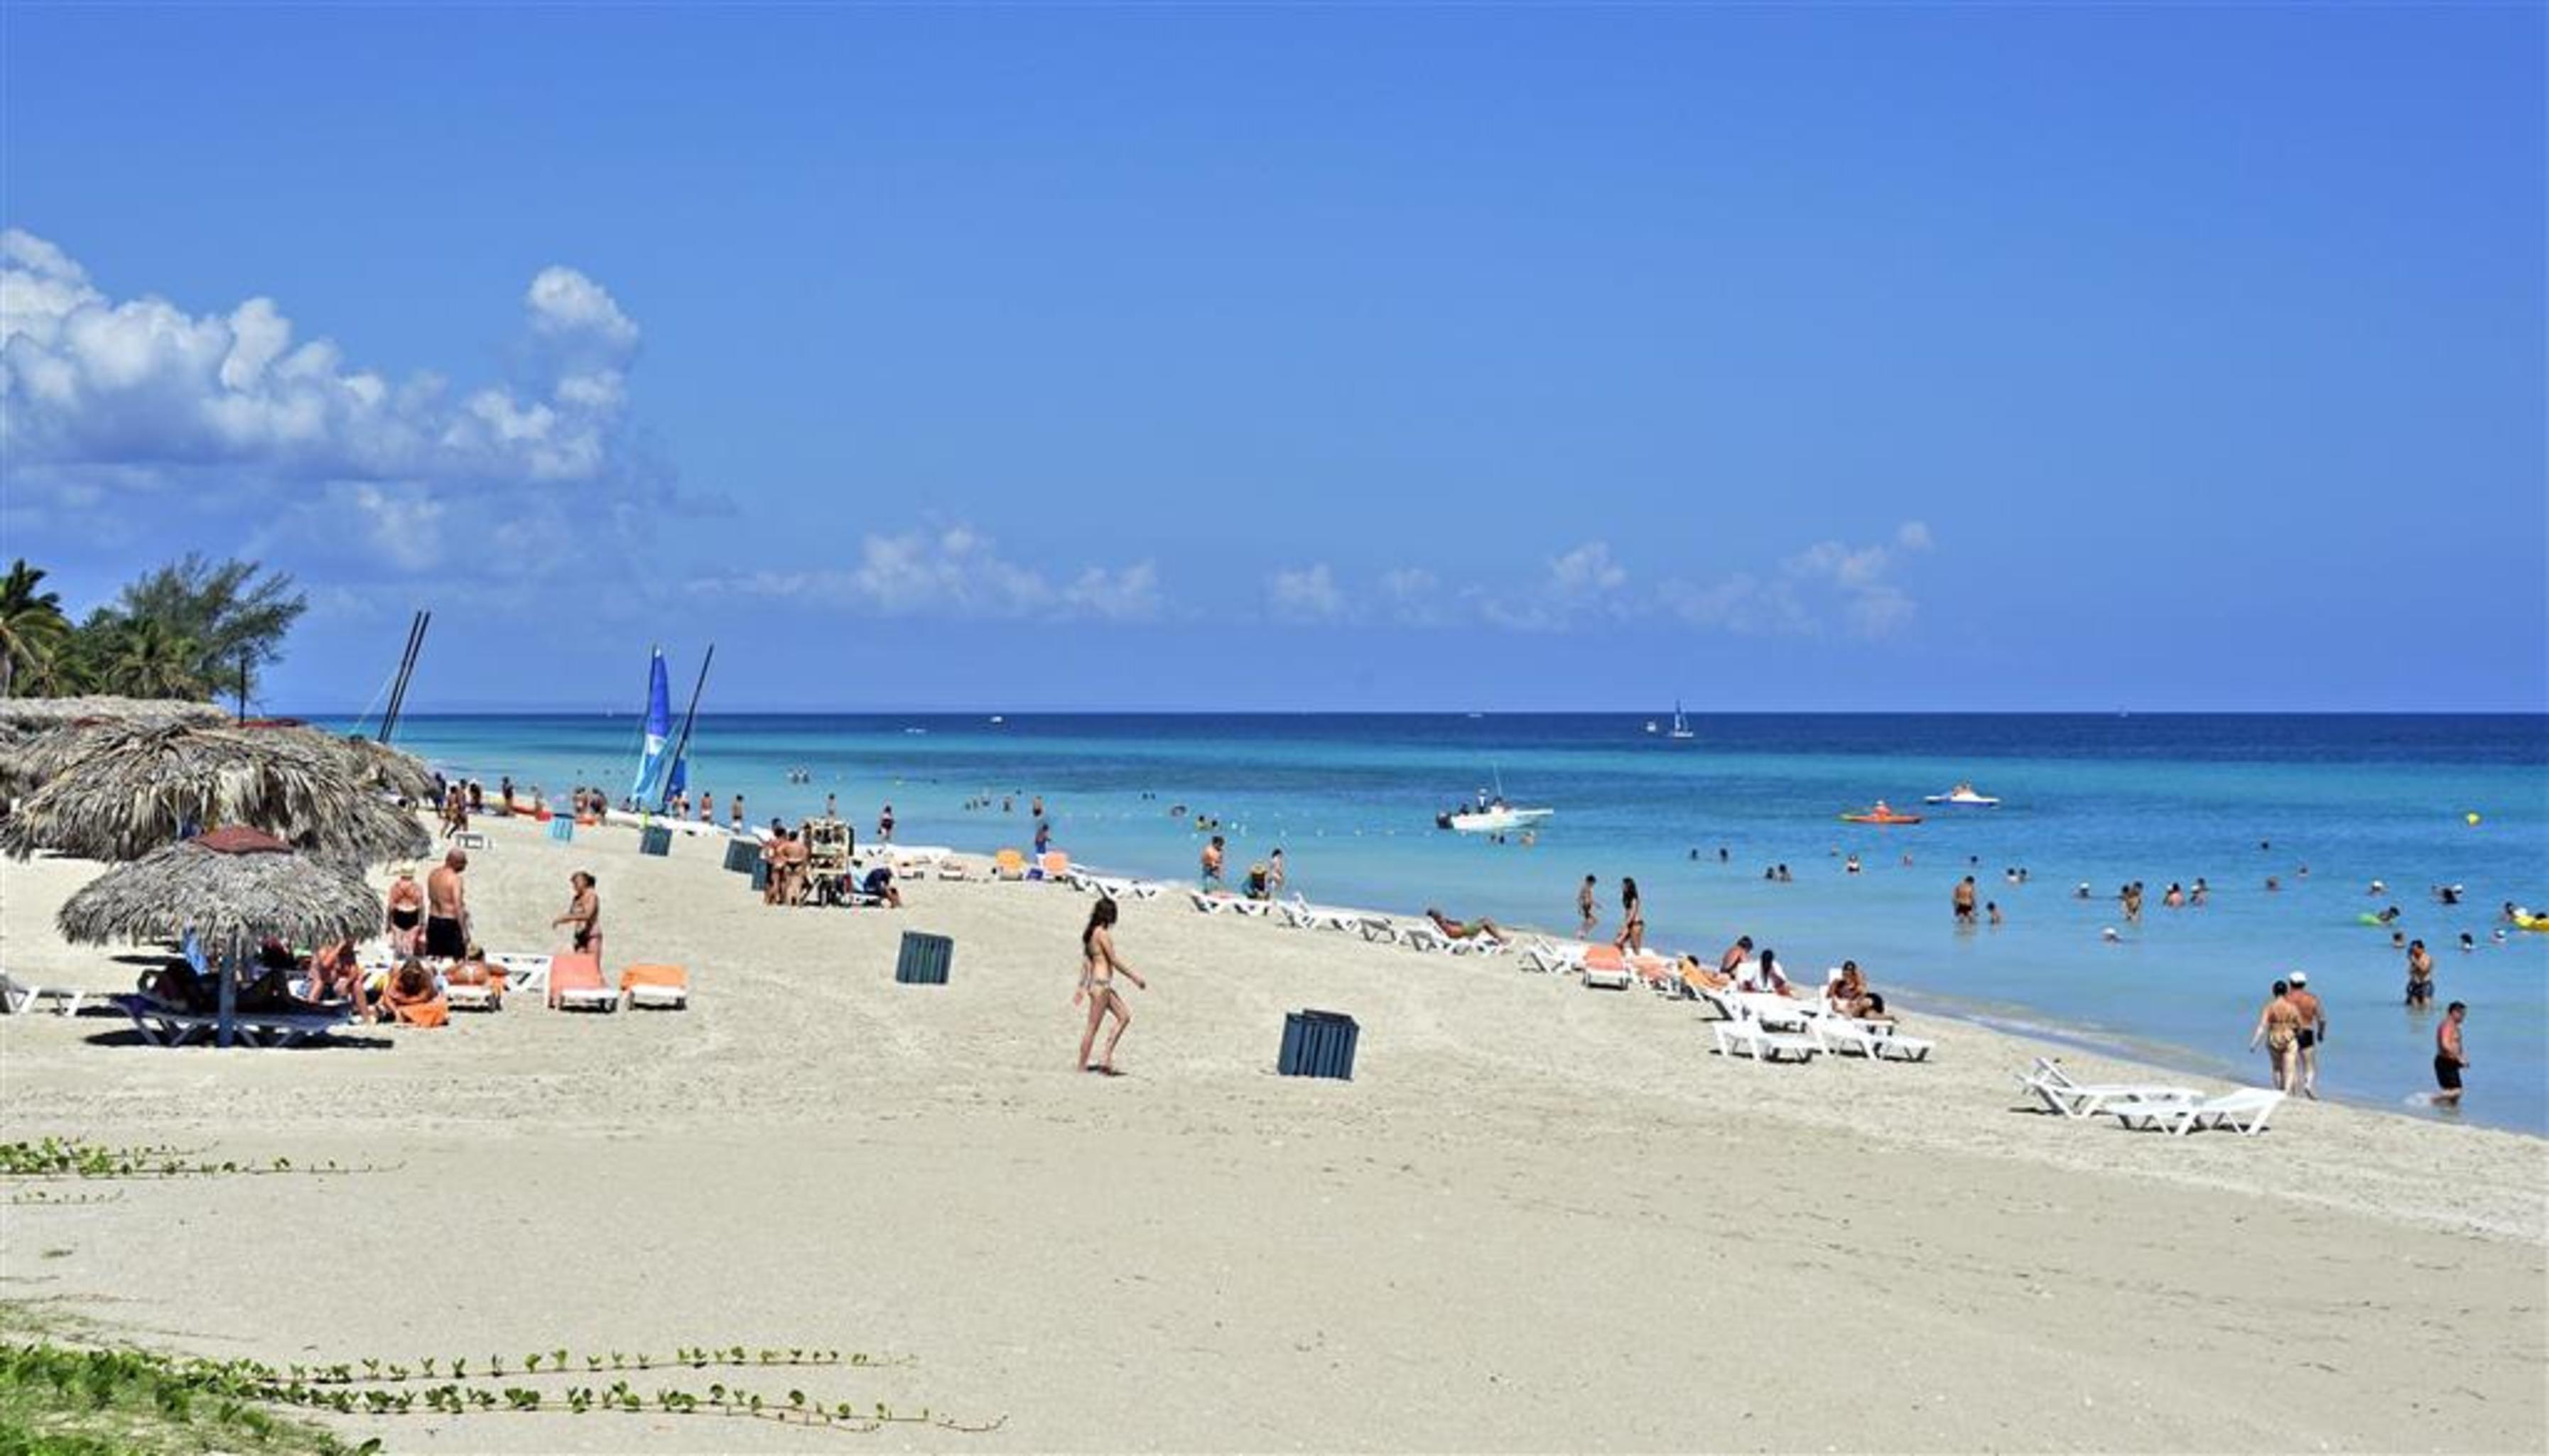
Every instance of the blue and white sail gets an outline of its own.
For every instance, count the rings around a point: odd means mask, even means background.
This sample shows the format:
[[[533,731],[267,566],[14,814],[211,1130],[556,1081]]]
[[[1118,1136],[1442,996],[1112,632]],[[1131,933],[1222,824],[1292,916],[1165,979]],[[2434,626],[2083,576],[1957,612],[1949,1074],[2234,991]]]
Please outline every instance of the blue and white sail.
[[[642,755],[630,793],[631,798],[643,805],[651,800],[667,768],[666,757],[672,732],[667,668],[662,652],[657,648],[652,657]]]

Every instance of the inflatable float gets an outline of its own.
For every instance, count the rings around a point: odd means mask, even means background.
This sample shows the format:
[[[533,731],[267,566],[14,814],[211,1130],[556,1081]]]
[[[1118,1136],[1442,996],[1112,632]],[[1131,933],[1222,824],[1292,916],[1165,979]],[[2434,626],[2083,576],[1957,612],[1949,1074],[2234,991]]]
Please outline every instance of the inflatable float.
[[[1840,817],[1842,822],[1875,825],[1903,825],[1918,824],[1922,822],[1921,816],[1893,810],[1885,801],[1880,800],[1866,810],[1842,813]]]

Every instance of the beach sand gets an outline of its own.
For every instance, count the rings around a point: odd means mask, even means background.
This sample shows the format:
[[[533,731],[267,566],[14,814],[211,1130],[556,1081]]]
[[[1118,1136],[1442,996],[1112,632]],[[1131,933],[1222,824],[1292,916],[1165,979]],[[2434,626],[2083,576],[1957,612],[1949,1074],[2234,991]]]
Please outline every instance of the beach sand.
[[[468,875],[479,931],[492,950],[548,950],[571,868],[600,875],[611,959],[684,963],[697,991],[690,1011],[569,1016],[530,1005],[291,1052],[145,1048],[107,1016],[0,1020],[0,1137],[180,1144],[228,1157],[370,1165],[363,1173],[117,1184],[113,1203],[0,1209],[0,1297],[81,1316],[143,1343],[283,1362],[717,1345],[837,1347],[898,1360],[884,1369],[638,1377],[637,1386],[730,1384],[1004,1422],[988,1434],[899,1426],[864,1439],[702,1416],[478,1415],[350,1423],[402,1450],[924,1449],[1780,1450],[2168,1449],[2539,1450],[2549,1445],[2549,1144],[2514,1135],[2327,1105],[2288,1104],[2265,1137],[2169,1138],[2030,1112],[2012,1077],[2046,1047],[1966,1024],[1916,1025],[1941,1045],[1931,1064],[1761,1066],[1716,1057],[1698,1008],[1523,972],[1514,959],[1436,956],[1150,901],[1127,904],[1118,942],[1155,989],[1135,992],[1120,1080],[1077,1072],[1076,935],[1091,901],[1060,885],[915,883],[903,912],[767,911],[702,839],[649,861],[616,829],[561,846],[495,820]],[[96,865],[43,861],[0,867],[0,960],[22,979],[121,990],[133,968],[53,937],[52,910]],[[1306,1006],[1351,1012],[1363,1030],[1351,1084],[1274,1075],[1283,1012]],[[891,965],[904,928],[956,938],[951,985],[898,987]],[[2066,1052],[2080,1076],[2152,1079],[2148,1071]]]

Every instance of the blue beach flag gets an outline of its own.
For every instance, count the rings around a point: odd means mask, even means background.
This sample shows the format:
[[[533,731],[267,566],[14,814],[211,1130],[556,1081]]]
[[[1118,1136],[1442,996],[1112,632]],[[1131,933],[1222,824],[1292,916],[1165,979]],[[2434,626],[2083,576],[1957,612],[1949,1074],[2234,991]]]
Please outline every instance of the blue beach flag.
[[[672,728],[669,704],[669,689],[666,664],[659,649],[653,652],[642,757],[631,791],[631,797],[642,804],[649,800],[664,769],[664,760]]]

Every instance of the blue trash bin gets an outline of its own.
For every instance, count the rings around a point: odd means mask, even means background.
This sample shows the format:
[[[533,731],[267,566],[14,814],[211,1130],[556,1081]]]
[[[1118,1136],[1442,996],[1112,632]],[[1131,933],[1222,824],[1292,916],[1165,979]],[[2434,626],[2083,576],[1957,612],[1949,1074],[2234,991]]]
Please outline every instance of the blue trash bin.
[[[1289,1076],[1309,1076],[1351,1080],[1360,1027],[1350,1015],[1316,1010],[1305,1010],[1287,1014],[1278,1056],[1278,1074]]]
[[[947,984],[952,966],[952,938],[920,932],[907,931],[902,934],[896,968],[896,981],[905,984]]]
[[[642,830],[640,850],[642,855],[654,857],[668,857],[672,838],[671,828],[660,825],[649,825]]]
[[[760,846],[753,841],[743,838],[734,838],[727,842],[724,854],[724,867],[728,872],[751,873],[760,863]]]

